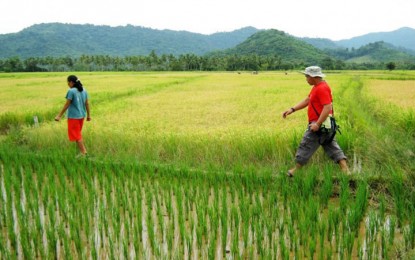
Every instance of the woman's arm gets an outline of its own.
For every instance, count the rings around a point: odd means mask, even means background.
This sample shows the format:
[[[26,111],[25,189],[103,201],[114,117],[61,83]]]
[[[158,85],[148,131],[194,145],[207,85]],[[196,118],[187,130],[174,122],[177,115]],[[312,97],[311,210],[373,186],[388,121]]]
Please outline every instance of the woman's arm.
[[[68,108],[70,105],[72,100],[68,99],[67,98],[66,102],[61,111],[55,118],[55,121],[60,121],[60,120],[62,116]]]
[[[91,121],[90,110],[89,102],[88,99],[85,101],[85,105],[87,113],[87,121]]]

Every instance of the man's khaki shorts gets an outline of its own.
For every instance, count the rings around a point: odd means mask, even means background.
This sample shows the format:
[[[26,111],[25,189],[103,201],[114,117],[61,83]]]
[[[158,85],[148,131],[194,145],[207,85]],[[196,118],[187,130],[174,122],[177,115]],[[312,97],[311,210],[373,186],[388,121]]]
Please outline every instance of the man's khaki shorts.
[[[311,157],[321,145],[326,153],[331,159],[337,163],[341,160],[347,158],[340,147],[337,142],[335,138],[331,143],[322,145],[320,144],[324,139],[328,138],[328,133],[324,133],[318,134],[308,129],[305,133],[297,151],[295,161],[301,165],[305,165]]]

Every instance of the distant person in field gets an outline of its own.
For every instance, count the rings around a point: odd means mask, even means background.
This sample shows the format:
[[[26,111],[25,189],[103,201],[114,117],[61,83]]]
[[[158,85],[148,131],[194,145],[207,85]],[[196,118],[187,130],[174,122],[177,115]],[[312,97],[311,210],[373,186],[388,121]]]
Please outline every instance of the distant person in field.
[[[297,170],[306,164],[311,157],[321,145],[328,156],[337,163],[338,163],[343,171],[348,173],[349,171],[346,160],[347,158],[334,138],[331,142],[321,142],[321,140],[327,140],[329,133],[322,131],[321,126],[330,115],[333,115],[332,94],[330,87],[322,78],[326,76],[322,72],[321,68],[317,66],[310,66],[305,69],[304,74],[307,82],[312,88],[308,96],[293,107],[283,112],[282,116],[285,118],[289,115],[297,111],[307,107],[308,109],[308,127],[298,148],[295,158],[296,165],[287,172],[288,176],[292,177]]]
[[[91,120],[90,113],[90,108],[88,100],[89,98],[87,91],[83,87],[81,81],[74,75],[70,75],[67,79],[67,83],[69,87],[66,96],[66,102],[63,107],[59,114],[55,117],[55,121],[59,121],[65,112],[67,111],[68,135],[70,142],[76,142],[79,149],[80,153],[77,157],[87,156],[87,151],[83,141],[82,134],[82,130],[85,117],[87,118],[87,122]]]

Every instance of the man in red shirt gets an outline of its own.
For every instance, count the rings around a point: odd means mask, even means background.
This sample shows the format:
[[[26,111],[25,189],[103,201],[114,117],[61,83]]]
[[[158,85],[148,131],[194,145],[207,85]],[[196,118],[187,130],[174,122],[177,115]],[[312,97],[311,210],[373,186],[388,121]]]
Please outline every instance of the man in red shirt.
[[[348,160],[334,138],[331,142],[325,143],[320,143],[320,139],[328,139],[328,133],[321,130],[321,126],[330,115],[333,115],[332,96],[331,90],[327,83],[322,78],[326,76],[322,72],[320,67],[316,66],[310,66],[305,69],[304,74],[309,85],[313,86],[308,96],[303,100],[293,107],[283,112],[283,118],[284,118],[298,110],[308,107],[308,119],[309,123],[308,128],[304,135],[302,140],[296,153],[296,165],[292,169],[288,170],[287,175],[291,177],[293,176],[295,171],[307,163],[310,158],[318,148],[321,145],[328,156],[337,163],[338,163],[343,171],[348,173],[349,171],[346,160]]]

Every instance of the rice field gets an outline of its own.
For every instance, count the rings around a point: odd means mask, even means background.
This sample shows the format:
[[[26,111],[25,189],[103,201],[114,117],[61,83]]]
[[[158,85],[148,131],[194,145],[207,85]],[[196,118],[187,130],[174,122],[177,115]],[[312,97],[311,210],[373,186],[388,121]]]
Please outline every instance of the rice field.
[[[320,150],[293,179],[286,178],[285,171],[293,165],[294,154],[306,125],[306,111],[299,111],[283,121],[281,113],[305,97],[310,89],[302,75],[296,72],[270,72],[253,75],[249,73],[174,73],[77,73],[91,97],[92,121],[85,123],[84,138],[90,156],[86,159],[75,159],[76,147],[67,141],[65,124],[52,121],[63,105],[66,91],[66,73],[0,74],[0,259],[102,259],[390,259],[415,257],[415,150],[415,124],[413,96],[415,89],[415,72],[333,71],[327,73],[327,80],[333,90],[335,112],[343,133],[336,138],[349,159],[352,175],[344,175]]]

